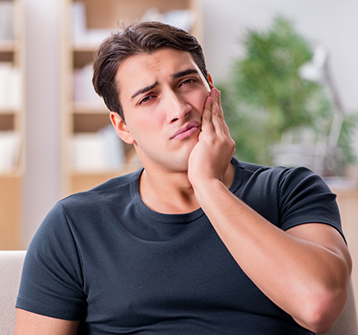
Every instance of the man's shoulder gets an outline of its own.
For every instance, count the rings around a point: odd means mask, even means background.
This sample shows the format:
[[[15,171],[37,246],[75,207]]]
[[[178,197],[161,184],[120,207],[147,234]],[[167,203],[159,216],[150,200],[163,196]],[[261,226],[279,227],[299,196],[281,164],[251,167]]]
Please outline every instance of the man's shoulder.
[[[130,173],[118,176],[110,179],[98,185],[87,191],[85,191],[89,193],[100,192],[110,192],[115,191],[116,188],[121,187],[126,187],[137,180],[138,180],[139,177],[141,173],[142,169],[139,170],[131,173]]]
[[[73,194],[65,198],[60,201],[62,205],[67,208],[71,208],[81,206],[99,206],[97,205],[114,201],[114,197],[118,202],[121,199],[129,199],[131,196],[131,192],[133,192],[133,187],[137,182],[141,172],[141,169],[132,173],[127,174],[112,178],[100,184],[89,190]]]
[[[274,167],[247,162],[235,160],[234,165],[244,173],[249,176],[269,176],[278,175],[289,171],[291,169],[290,168],[279,166],[274,166]]]
[[[262,188],[275,190],[282,187],[287,188],[292,188],[306,180],[308,183],[318,185],[325,185],[321,177],[308,168],[302,166],[296,167],[274,166],[268,166],[235,160],[234,164],[239,171],[241,178],[241,184],[243,188],[245,185],[249,185],[251,190],[255,186],[259,187],[261,193]]]
[[[234,164],[236,167],[246,171],[251,172],[263,171],[269,169],[270,169],[270,167],[263,165],[253,163],[244,161],[238,160],[234,158],[233,160]]]
[[[255,174],[274,175],[278,176],[279,175],[283,177],[291,174],[314,175],[315,173],[309,169],[303,166],[292,167],[284,166],[271,166],[261,165],[253,163],[241,161],[236,160],[236,166],[244,171],[250,174]]]

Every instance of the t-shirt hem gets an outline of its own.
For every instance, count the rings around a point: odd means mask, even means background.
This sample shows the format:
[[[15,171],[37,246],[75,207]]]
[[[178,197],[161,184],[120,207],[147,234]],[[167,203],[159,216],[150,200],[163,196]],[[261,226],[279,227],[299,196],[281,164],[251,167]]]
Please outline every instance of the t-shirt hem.
[[[84,314],[77,311],[79,310],[71,310],[71,308],[58,308],[51,306],[38,303],[21,298],[17,298],[17,301],[15,307],[21,309],[37,314],[49,317],[73,321],[77,321],[83,319]]]
[[[335,224],[327,222],[328,221],[313,220],[309,222],[301,222],[293,223],[289,225],[286,224],[284,227],[281,227],[282,230],[286,231],[290,229],[291,228],[302,225],[307,224],[315,223],[327,225],[332,227],[336,229],[342,237],[345,243],[347,244],[347,241],[342,230],[338,228]]]

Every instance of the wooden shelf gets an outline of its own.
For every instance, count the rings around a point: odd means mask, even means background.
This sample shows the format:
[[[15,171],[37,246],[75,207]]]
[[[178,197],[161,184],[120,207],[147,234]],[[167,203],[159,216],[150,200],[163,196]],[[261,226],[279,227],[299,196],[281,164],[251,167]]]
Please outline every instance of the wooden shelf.
[[[15,42],[11,40],[7,41],[3,40],[0,40],[0,51],[1,53],[8,52],[14,52],[16,43]]]
[[[78,114],[104,114],[109,115],[109,111],[103,102],[101,105],[92,104],[87,102],[74,102],[73,107],[73,113]]]
[[[356,304],[358,304],[358,268],[353,264],[357,264],[358,260],[358,245],[356,241],[358,234],[358,227],[357,223],[358,211],[358,187],[348,189],[341,189],[333,188],[332,191],[337,194],[337,201],[340,211],[343,231],[346,237],[348,246],[349,247],[353,262],[352,278],[355,289],[355,296]]]
[[[143,17],[148,8],[156,8],[163,12],[175,9],[186,9],[193,8],[195,2],[190,0],[133,0],[129,1],[123,0],[104,0],[100,1],[96,0],[84,0],[86,7],[87,24],[89,28],[108,28],[108,29],[120,27],[121,22],[128,24]]]
[[[2,114],[3,115],[14,115],[19,114],[19,110],[17,108],[7,107],[0,107],[0,118]]]
[[[20,223],[21,219],[21,189],[22,175],[16,173],[4,174],[0,175],[0,250],[13,250],[20,249],[20,231],[21,227]]]
[[[18,41],[14,40],[16,41],[0,41],[0,62],[8,62],[12,63],[17,66],[20,65],[18,59],[23,51],[22,41]],[[23,1],[21,0],[14,0],[17,1]]]
[[[107,113],[100,112],[102,113],[81,113],[79,114],[75,113],[71,116],[73,116],[73,122],[72,124],[74,133],[92,132],[96,132],[103,128],[104,127],[110,124],[110,120],[108,115],[108,111]]]
[[[10,131],[15,129],[15,119],[16,113],[6,112],[4,111],[2,114],[0,111],[0,131]]]
[[[2,92],[2,99],[0,110],[0,132],[13,132],[21,138],[25,138],[24,129],[24,113],[23,106],[25,69],[24,68],[24,32],[23,9],[23,0],[12,0],[14,7],[14,40],[0,40],[0,62],[8,63],[11,70],[14,68],[18,71],[21,77],[20,81],[17,85],[21,85],[20,91],[20,100],[17,107],[6,107],[8,102],[4,99],[7,93]],[[22,190],[22,184],[24,169],[24,163],[23,150],[20,150],[20,154],[16,152],[15,161],[12,169],[7,169],[0,172],[0,250],[9,249],[19,249],[21,246],[21,236]],[[18,160],[16,158],[20,155]]]
[[[139,164],[128,164],[122,168],[117,171],[105,171],[97,173],[85,172],[73,172],[71,175],[72,192],[70,193],[75,193],[84,191],[92,188],[112,178],[118,177],[118,176],[133,172],[139,169],[142,166]]]
[[[81,42],[83,43],[80,42],[72,44],[72,48],[73,52],[82,53],[94,53],[96,50],[98,46],[91,43]]]

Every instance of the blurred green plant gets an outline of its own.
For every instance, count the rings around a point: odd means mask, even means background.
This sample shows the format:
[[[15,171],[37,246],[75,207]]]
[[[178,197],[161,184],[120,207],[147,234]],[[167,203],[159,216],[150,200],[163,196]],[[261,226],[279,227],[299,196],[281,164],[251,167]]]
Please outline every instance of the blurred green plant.
[[[280,142],[283,134],[292,129],[309,128],[313,130],[318,138],[326,138],[328,134],[333,117],[333,106],[324,88],[321,84],[303,79],[299,73],[299,67],[313,58],[313,52],[309,41],[295,31],[292,22],[281,16],[277,16],[270,28],[266,31],[249,30],[242,41],[246,51],[245,57],[234,62],[230,78],[224,83],[217,85],[222,93],[222,103],[231,134],[236,143],[236,155],[239,159],[261,164],[272,165],[272,156],[270,148],[273,144]],[[339,153],[335,167],[341,172],[345,165],[352,163],[355,159],[350,143],[350,136],[353,126],[352,120],[347,120],[344,124],[339,141]]]

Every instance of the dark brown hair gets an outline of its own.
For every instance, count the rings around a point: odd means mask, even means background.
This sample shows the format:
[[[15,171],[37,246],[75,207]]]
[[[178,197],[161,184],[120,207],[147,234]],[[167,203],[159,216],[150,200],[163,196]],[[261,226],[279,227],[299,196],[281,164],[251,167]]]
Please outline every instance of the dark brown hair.
[[[149,22],[141,22],[132,24],[120,31],[112,33],[100,46],[95,54],[94,61],[94,72],[92,81],[96,92],[103,98],[106,105],[110,110],[118,113],[124,121],[124,116],[119,97],[119,93],[116,81],[116,75],[120,64],[126,59],[132,56],[144,53],[152,53],[161,48],[171,48],[176,50],[189,52],[206,79],[207,79],[207,72],[204,55],[201,47],[196,38],[185,31],[163,23],[153,21]]]

